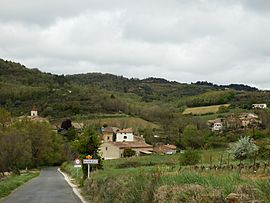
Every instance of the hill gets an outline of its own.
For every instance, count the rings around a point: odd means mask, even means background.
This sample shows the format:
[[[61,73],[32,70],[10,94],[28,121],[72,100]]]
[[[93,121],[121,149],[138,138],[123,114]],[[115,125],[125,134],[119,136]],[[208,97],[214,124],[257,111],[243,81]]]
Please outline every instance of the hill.
[[[15,115],[27,114],[33,105],[37,105],[42,116],[57,117],[68,117],[76,115],[86,115],[96,113],[117,113],[122,112],[128,115],[135,115],[150,121],[158,122],[165,117],[169,117],[183,110],[187,107],[196,107],[214,105],[229,104],[233,107],[250,108],[252,103],[268,103],[270,96],[269,91],[261,91],[256,88],[243,85],[217,85],[206,82],[199,82],[191,84],[181,83],[160,78],[153,78],[139,79],[133,78],[129,79],[122,76],[118,76],[110,74],[93,73],[69,75],[56,75],[49,73],[44,73],[37,69],[29,69],[18,63],[7,61],[0,59],[0,105],[6,108]]]

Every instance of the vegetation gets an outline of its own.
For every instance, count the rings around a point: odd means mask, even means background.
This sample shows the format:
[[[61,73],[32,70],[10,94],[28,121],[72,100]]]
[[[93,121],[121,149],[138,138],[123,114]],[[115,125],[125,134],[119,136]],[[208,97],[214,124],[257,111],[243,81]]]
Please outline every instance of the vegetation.
[[[185,150],[183,154],[181,154],[180,159],[180,164],[183,165],[194,165],[199,163],[201,159],[201,158],[198,152],[190,149],[189,150]]]
[[[26,173],[19,175],[10,176],[5,178],[0,181],[0,198],[4,197],[8,195],[15,189],[24,183],[35,177],[37,177],[39,174],[39,172],[29,172],[27,173]]]
[[[72,147],[77,154],[77,157],[81,159],[81,160],[86,158],[86,156],[90,156],[94,159],[98,159],[99,160],[99,164],[91,167],[92,170],[98,168],[102,168],[102,162],[101,157],[99,153],[100,142],[99,135],[95,128],[91,127],[89,127],[84,129],[83,133],[79,134],[77,134],[77,136],[73,142],[71,143]],[[87,176],[87,165],[83,164],[82,168],[83,170],[84,180]]]
[[[235,143],[233,145],[229,151],[229,153],[233,154],[233,156],[241,161],[245,159],[255,155],[255,154],[258,150],[258,147],[254,144],[250,138],[251,137],[242,137]]]
[[[108,160],[104,161],[104,169],[93,172],[90,179],[85,181],[82,188],[84,196],[91,201],[96,202],[166,202],[216,202],[214,201],[224,202],[234,195],[240,202],[256,201],[268,201],[269,180],[267,178],[270,170],[268,167],[265,171],[263,167],[258,170],[258,176],[252,172],[244,171],[240,174],[235,162],[235,169],[227,168],[223,169],[220,166],[220,156],[227,152],[224,150],[198,150],[197,152],[202,155],[200,165],[190,166],[183,166],[180,162],[182,154],[168,155],[155,155],[140,157],[134,157],[115,160]],[[222,166],[229,164],[224,159]],[[208,170],[204,167],[211,167],[211,163],[214,167]],[[76,174],[74,167],[71,167],[74,175]],[[230,163],[233,164],[233,159],[229,159]]]
[[[126,157],[131,157],[136,155],[136,151],[133,150],[129,148],[125,149],[124,148],[123,156]]]
[[[62,163],[65,159],[64,146],[64,142],[62,137],[53,132],[50,125],[46,122],[34,122],[29,120],[26,118],[19,121],[11,122],[6,126],[0,127],[0,173],[9,172],[11,171],[17,174],[20,174],[20,169],[29,168],[33,168],[46,165],[51,165],[58,164]],[[5,110],[1,109],[0,113],[4,113],[0,117],[8,114]]]

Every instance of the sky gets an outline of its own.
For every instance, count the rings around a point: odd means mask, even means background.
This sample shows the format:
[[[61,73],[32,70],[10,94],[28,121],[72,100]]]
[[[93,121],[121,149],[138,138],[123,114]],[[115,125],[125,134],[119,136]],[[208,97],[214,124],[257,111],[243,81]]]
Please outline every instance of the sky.
[[[111,0],[24,0],[0,0],[0,58],[19,62],[30,68],[37,68],[43,71],[59,74],[69,74],[93,72],[109,73],[137,78],[158,77],[174,81],[183,82],[209,81],[218,84],[240,83],[255,86],[262,89],[270,89],[270,0],[264,0]]]

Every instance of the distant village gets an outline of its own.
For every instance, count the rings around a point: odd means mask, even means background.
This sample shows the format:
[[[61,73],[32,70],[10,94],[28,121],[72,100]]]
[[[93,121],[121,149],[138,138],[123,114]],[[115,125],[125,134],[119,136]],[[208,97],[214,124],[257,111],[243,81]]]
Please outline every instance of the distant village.
[[[207,123],[209,127],[212,131],[221,131],[231,129],[251,128],[258,128],[262,122],[259,118],[259,116],[254,113],[240,113],[238,114],[229,114],[229,115],[225,117],[219,118],[212,120],[208,120],[208,123]],[[253,109],[266,109],[268,105],[264,104],[254,104],[252,105]]]
[[[146,143],[143,135],[136,135],[133,129],[131,128],[120,129],[120,128],[109,126],[104,126],[99,129],[101,143],[100,147],[100,151],[102,158],[106,160],[111,159],[118,159],[124,157],[125,150],[132,150],[135,156],[140,156],[147,155],[155,153],[164,154],[175,154],[177,146],[170,144],[158,143],[154,146]],[[259,127],[261,123],[259,116],[254,113],[240,113],[238,114],[230,114],[225,117],[219,118],[212,120],[208,120],[207,124],[208,124],[210,130],[214,131],[219,132],[230,129],[253,128]],[[29,116],[21,116],[17,119],[21,120],[25,118],[29,119],[33,121],[49,122],[49,120],[38,115],[38,109],[34,106],[31,111]],[[79,131],[84,127],[83,123],[72,122],[68,119],[62,123],[61,126],[54,126],[54,130],[60,132],[66,128],[62,125],[65,125],[71,126],[78,131]],[[267,109],[267,104],[253,104],[253,109]]]

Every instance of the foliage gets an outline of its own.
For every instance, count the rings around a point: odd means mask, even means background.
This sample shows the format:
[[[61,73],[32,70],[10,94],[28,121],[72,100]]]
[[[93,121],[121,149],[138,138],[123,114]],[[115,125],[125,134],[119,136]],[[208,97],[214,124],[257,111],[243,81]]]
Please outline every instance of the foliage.
[[[219,107],[218,113],[225,113],[229,112],[229,107],[228,107],[224,105],[223,105]]]
[[[38,176],[40,174],[37,172],[30,172],[25,174],[13,176],[8,177],[3,180],[0,181],[0,198],[4,197],[8,195],[15,189],[19,187],[19,186],[33,178]]]
[[[126,157],[131,157],[136,155],[136,151],[133,150],[129,148],[125,149],[124,148],[123,156]]]
[[[189,150],[185,150],[183,154],[181,154],[180,159],[180,164],[183,165],[194,165],[199,163],[201,159],[201,157],[199,153],[197,153],[199,152],[191,149],[187,149]]]
[[[9,124],[4,130],[0,130],[0,172],[12,171],[19,174],[19,169],[26,168],[42,166],[47,165],[52,165],[61,163],[65,159],[64,146],[64,142],[62,137],[53,132],[50,125],[46,122],[37,122],[26,119],[22,119],[24,120],[14,122]]]
[[[92,156],[93,159],[97,159],[99,160],[99,164],[96,166],[95,164],[92,168],[91,166],[91,169],[102,168],[101,156],[100,156],[99,152],[100,142],[99,135],[95,127],[91,126],[86,128],[85,128],[81,134],[77,134],[76,138],[75,139],[71,144],[72,144],[73,149],[81,159],[83,159],[87,156],[89,155]],[[83,167],[84,180],[87,176],[87,166],[85,165],[83,165]]]
[[[0,123],[1,127],[4,127],[11,122],[11,113],[7,111],[3,108],[0,107]]]
[[[65,172],[66,173],[74,179],[77,183],[78,184],[82,186],[83,184],[84,179],[83,178],[83,173],[82,168],[76,168],[74,167],[74,163],[70,162],[64,162],[61,166],[61,171]]]
[[[191,147],[189,148],[197,149],[203,146],[204,144],[204,140],[203,135],[200,134],[196,126],[192,125],[187,125],[189,126],[186,126],[183,132],[182,139],[183,144],[186,148]]]
[[[239,159],[240,161],[250,157],[255,154],[258,150],[258,147],[254,144],[252,139],[251,138],[247,136],[248,137],[242,137],[235,143],[232,146],[228,151],[229,153],[233,155],[235,159]]]

